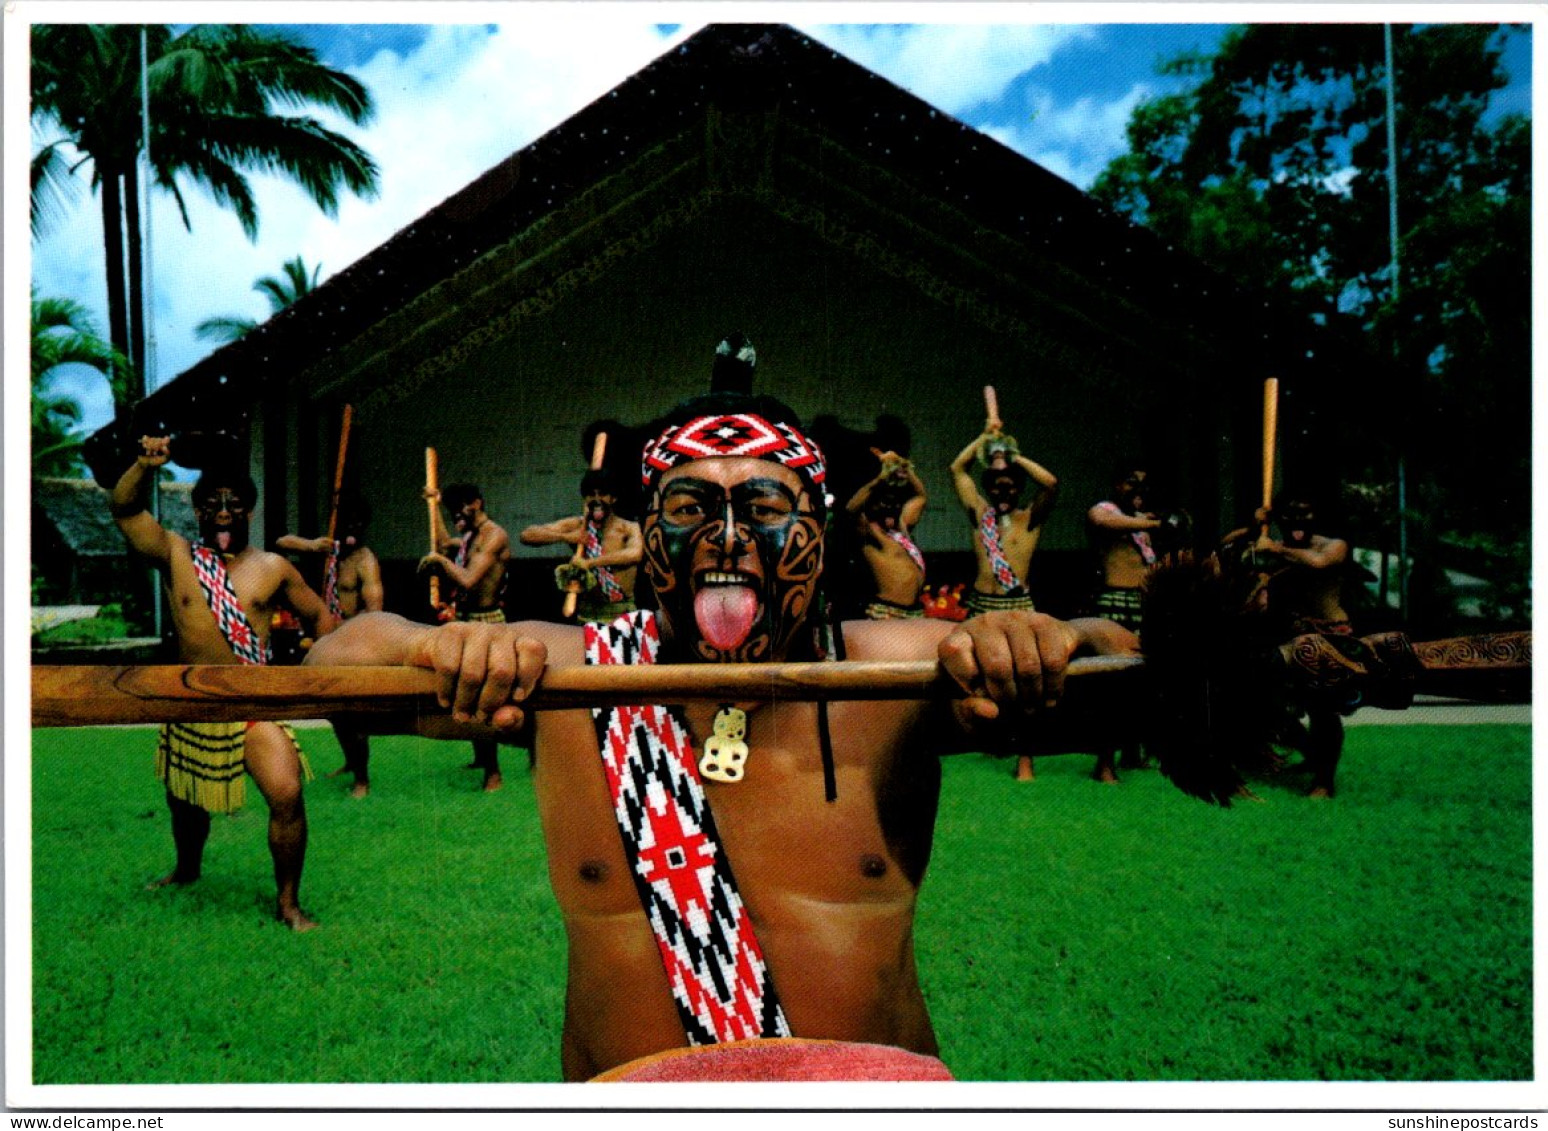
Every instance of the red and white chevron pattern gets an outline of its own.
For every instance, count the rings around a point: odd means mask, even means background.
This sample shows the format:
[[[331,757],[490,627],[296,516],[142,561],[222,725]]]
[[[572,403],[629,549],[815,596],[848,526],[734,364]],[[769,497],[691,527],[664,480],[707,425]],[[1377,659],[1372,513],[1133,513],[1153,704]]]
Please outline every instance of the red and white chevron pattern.
[[[338,595],[339,568],[341,547],[339,541],[334,541],[326,559],[325,566],[323,599],[326,607],[331,614],[342,620],[344,614]]]
[[[229,576],[219,553],[200,543],[192,543],[191,548],[195,572],[206,600],[226,641],[241,662],[260,665],[268,662],[267,642],[261,642],[250,624],[230,582]]]
[[[818,446],[789,425],[748,413],[698,417],[681,426],[670,427],[644,448],[641,482],[648,487],[656,476],[680,463],[698,459],[725,457],[748,457],[772,460],[792,469],[805,478],[820,497],[825,477],[825,462]]]
[[[722,849],[698,774],[692,738],[677,710],[659,706],[594,709],[603,764],[624,846],[642,905],[651,925],[690,1045],[791,1035],[753,928]],[[654,663],[660,643],[655,614],[642,611],[625,615],[610,625],[586,624],[586,659],[593,664]]]
[[[595,567],[594,572],[608,602],[617,602],[623,600],[625,595],[611,569],[607,567]],[[599,526],[588,518],[586,524],[586,531],[584,543],[584,556],[589,559],[599,557],[602,552]]]

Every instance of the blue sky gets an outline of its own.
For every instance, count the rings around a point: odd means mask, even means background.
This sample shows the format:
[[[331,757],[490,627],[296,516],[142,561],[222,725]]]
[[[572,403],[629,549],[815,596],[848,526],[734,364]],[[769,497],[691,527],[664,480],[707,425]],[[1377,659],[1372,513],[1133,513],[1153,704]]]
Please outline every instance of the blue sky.
[[[604,20],[590,4],[535,8],[490,5],[499,22],[425,25],[293,24],[329,63],[363,79],[379,104],[375,122],[362,128],[331,122],[370,151],[382,167],[383,190],[375,201],[346,199],[337,218],[325,217],[295,188],[273,179],[254,177],[261,218],[258,240],[248,241],[233,218],[194,191],[189,195],[192,232],[185,230],[170,199],[157,197],[152,218],[156,382],[169,381],[215,348],[192,333],[198,322],[215,314],[265,318],[268,304],[251,286],[298,252],[328,279],[509,154],[524,146],[702,25],[651,23],[655,7],[615,7]],[[1227,24],[800,24],[802,30],[1084,189],[1124,146],[1124,129],[1134,105],[1180,82],[1157,75],[1156,62],[1185,50],[1212,50]],[[73,210],[33,244],[33,279],[41,294],[69,296],[85,303],[106,328],[98,204],[83,180]],[[60,383],[86,407],[88,428],[102,425],[112,412],[103,381],[88,372]],[[1506,64],[1519,79],[1501,104],[1528,110],[1529,36],[1516,35],[1507,53]],[[314,5],[304,9],[309,18],[359,19],[363,5]],[[50,6],[32,5],[29,16],[43,23]],[[787,5],[787,18],[809,10]],[[10,230],[21,235],[14,211]],[[1032,12],[1022,5],[1005,14]]]

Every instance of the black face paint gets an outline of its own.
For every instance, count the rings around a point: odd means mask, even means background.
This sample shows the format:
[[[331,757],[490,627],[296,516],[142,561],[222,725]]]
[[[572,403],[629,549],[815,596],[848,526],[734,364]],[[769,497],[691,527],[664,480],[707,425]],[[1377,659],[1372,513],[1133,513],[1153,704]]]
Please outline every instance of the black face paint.
[[[770,478],[751,478],[727,487],[684,475],[663,486],[643,525],[645,569],[656,593],[675,651],[705,662],[765,660],[784,655],[793,636],[805,620],[822,568],[822,526],[787,485]],[[749,621],[735,642],[708,640],[700,617],[711,623]],[[727,591],[724,616],[716,616],[717,601],[705,591],[724,587]],[[756,597],[756,615],[746,603]],[[728,576],[736,582],[721,585]]]
[[[201,543],[223,554],[239,554],[249,543],[249,520],[247,506],[233,490],[221,488],[204,497],[197,503],[196,512]]]

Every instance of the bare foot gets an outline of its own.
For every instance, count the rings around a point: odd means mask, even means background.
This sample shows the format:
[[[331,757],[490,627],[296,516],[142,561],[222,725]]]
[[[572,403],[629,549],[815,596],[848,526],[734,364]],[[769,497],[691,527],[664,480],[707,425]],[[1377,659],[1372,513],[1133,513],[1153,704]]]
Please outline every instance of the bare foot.
[[[369,793],[369,783],[357,781],[352,788],[350,794],[351,798],[360,799],[365,798]]]
[[[348,766],[342,766],[337,769],[326,774],[325,773],[325,778],[330,779],[340,776],[348,770]]]
[[[1036,780],[1031,758],[1026,756],[1019,756],[1014,776],[1015,781],[1028,782]]]
[[[483,791],[487,793],[498,791],[503,787],[503,780],[502,775],[498,770],[487,774],[486,775],[483,786]]]
[[[1233,795],[1234,799],[1251,801],[1257,803],[1265,803],[1263,798],[1255,794],[1245,784],[1239,786]]]
[[[199,875],[184,876],[175,870],[162,878],[150,881],[146,885],[146,890],[155,890],[169,886],[183,886],[199,880]]]
[[[1329,800],[1333,796],[1332,791],[1325,787],[1320,786],[1311,790],[1308,795],[1308,799],[1321,800]]]
[[[1105,784],[1118,784],[1119,780],[1115,772],[1109,767],[1103,766],[1097,768],[1093,773],[1093,780]]]
[[[276,916],[278,920],[287,924],[293,930],[297,932],[304,932],[319,928],[321,924],[309,917],[298,906],[289,908],[278,908]]]

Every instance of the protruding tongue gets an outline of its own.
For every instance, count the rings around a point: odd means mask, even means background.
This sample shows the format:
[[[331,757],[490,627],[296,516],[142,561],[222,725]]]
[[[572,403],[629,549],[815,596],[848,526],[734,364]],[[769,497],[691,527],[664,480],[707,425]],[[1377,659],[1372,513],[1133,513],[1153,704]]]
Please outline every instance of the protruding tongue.
[[[599,505],[591,508],[590,513],[590,517],[593,522],[601,523],[605,517],[605,509]]]
[[[221,531],[216,534],[217,547],[220,552],[225,552],[229,551],[231,543],[231,533],[228,531]]]
[[[729,651],[739,646],[748,637],[758,613],[758,596],[754,589],[740,585],[718,585],[702,588],[694,599],[695,618],[701,634],[710,645],[720,651]]]

